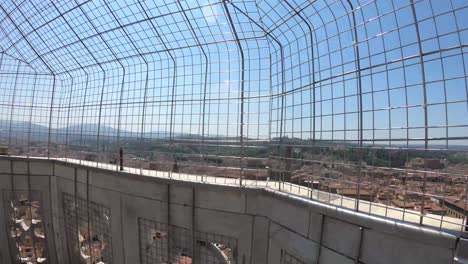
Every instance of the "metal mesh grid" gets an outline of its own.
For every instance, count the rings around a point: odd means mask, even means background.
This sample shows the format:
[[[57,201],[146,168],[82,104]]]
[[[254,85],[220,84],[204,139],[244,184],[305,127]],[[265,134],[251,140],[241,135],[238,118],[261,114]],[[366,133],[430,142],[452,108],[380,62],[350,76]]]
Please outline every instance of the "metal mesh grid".
[[[4,199],[7,217],[7,228],[9,236],[8,243],[13,256],[12,263],[48,263],[49,259],[42,208],[42,199],[40,191],[13,191],[9,193],[4,192]]]
[[[168,263],[168,230],[167,225],[148,220],[139,217],[138,222],[140,245],[140,256],[142,264],[151,263]]]
[[[237,248],[237,239],[230,237],[216,234],[201,232],[196,231],[195,234],[195,260],[201,263],[214,264],[231,264],[238,263]]]
[[[196,231],[192,233],[192,230],[176,226],[165,224],[139,217],[138,221],[140,244],[140,255],[142,264],[149,263],[163,263],[184,264],[195,263],[218,264],[232,264],[237,263],[237,240],[227,236]],[[172,257],[168,259],[169,254]]]
[[[306,263],[302,261],[287,252],[288,251],[282,250],[281,253],[281,264],[304,264]]]
[[[234,184],[265,186],[360,211],[461,233],[467,230],[468,188],[468,67],[467,62],[468,2],[458,0],[370,0],[304,1],[300,0],[152,1],[92,1],[42,2],[6,0],[0,4],[0,135],[1,152],[12,155],[43,156],[114,169],[179,178]],[[123,151],[123,169],[119,165],[119,149]]]
[[[110,214],[110,210],[102,205],[63,193],[63,202],[65,218],[65,223],[69,254],[72,261],[78,261],[78,263],[112,263],[112,250]]]

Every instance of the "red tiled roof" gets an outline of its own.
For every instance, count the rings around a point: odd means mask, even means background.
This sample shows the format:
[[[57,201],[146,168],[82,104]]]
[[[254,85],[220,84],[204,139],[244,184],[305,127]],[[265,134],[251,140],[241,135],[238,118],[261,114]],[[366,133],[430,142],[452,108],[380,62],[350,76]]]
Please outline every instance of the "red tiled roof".
[[[461,210],[464,210],[468,212],[468,201],[462,200],[452,201],[454,200],[445,200],[445,203],[449,204],[458,208]]]
[[[337,193],[343,195],[357,195],[357,189],[353,188],[342,188],[337,190]],[[360,195],[375,195],[374,193],[367,190],[361,189],[359,192]]]

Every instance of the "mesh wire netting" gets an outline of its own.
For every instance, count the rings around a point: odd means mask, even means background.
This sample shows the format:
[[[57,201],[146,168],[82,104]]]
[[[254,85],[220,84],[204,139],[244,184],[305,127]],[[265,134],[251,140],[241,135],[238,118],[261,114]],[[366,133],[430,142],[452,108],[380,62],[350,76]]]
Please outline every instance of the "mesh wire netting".
[[[282,249],[281,259],[281,263],[284,264],[304,264],[306,263],[300,260],[294,256],[283,250]]]
[[[72,1],[5,1],[0,4],[0,154],[54,158],[140,173],[163,173],[168,176],[246,185],[259,185],[286,191],[357,210],[427,225],[461,231],[466,229],[468,157],[466,151],[468,140],[467,50],[468,32],[468,2],[460,0],[328,1],[271,0],[139,1],[76,0]]]
[[[63,204],[65,220],[65,228],[69,255],[72,262],[77,264],[88,263],[112,263],[112,247],[110,213],[110,209],[102,205],[64,193],[63,196]]]
[[[237,255],[237,239],[223,235],[201,232],[176,226],[165,224],[139,217],[138,222],[140,245],[140,256],[142,264],[151,263],[173,263],[188,264],[193,263],[220,264],[232,264],[239,263]],[[167,256],[171,256],[170,260]]]

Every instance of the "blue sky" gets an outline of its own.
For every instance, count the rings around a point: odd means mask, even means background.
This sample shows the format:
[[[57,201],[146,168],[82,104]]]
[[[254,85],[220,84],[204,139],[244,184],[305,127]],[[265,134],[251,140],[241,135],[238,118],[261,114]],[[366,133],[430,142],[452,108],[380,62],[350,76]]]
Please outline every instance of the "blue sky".
[[[352,1],[356,23],[355,28],[347,1],[232,1],[225,3],[214,1],[181,1],[180,6],[174,1],[106,1],[51,3],[26,3],[18,8],[8,1],[1,5],[14,18],[34,50],[26,43],[8,19],[2,19],[0,35],[8,36],[0,41],[1,48],[7,53],[30,63],[36,71],[47,73],[49,68],[57,74],[54,102],[53,123],[55,127],[84,123],[99,123],[132,131],[169,131],[196,134],[238,136],[240,132],[241,87],[245,89],[243,134],[252,139],[269,139],[281,136],[335,140],[355,140],[359,138],[359,113],[362,108],[363,138],[367,140],[420,139],[425,137],[424,98],[426,94],[429,138],[455,138],[448,144],[466,144],[466,140],[456,139],[468,135],[468,109],[467,90],[468,58],[466,45],[468,41],[468,2],[461,0],[444,1],[434,0],[415,1],[414,5],[419,33],[418,37],[410,1]],[[49,114],[44,106],[50,105],[53,78],[49,76],[2,74],[0,78],[2,89],[0,119],[9,119],[13,110],[13,119],[48,125]],[[4,72],[31,71],[4,56],[0,70]],[[241,48],[244,56],[244,76],[242,80]],[[362,91],[362,107],[359,106],[359,86]],[[356,42],[359,53],[359,72],[357,66]],[[20,18],[28,13],[30,23]],[[446,144],[444,139],[433,144]],[[234,24],[230,26],[228,13]]]

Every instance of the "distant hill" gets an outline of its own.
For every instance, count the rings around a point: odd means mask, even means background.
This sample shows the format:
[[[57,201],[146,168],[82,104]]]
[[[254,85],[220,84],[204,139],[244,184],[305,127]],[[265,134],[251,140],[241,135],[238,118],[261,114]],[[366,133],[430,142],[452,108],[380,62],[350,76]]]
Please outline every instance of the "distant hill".
[[[141,133],[122,129],[120,131],[120,135],[118,129],[110,126],[94,124],[78,124],[65,127],[50,129],[51,137],[55,140],[63,140],[68,133],[68,140],[96,140],[99,132],[101,139],[113,138],[118,137],[128,139],[135,139],[141,137]],[[27,138],[29,131],[31,132],[31,139],[39,141],[48,139],[49,134],[49,130],[48,126],[22,121],[16,121],[0,120],[0,138],[7,138],[11,129],[13,137],[20,138]],[[280,138],[272,138],[273,143],[280,141],[284,144],[311,144],[311,139],[290,138],[286,137]],[[143,133],[143,138],[160,139],[167,139],[171,136],[169,131],[152,131]],[[230,137],[221,135],[205,135],[204,140],[211,140],[239,141],[239,137],[234,136]],[[174,133],[172,138],[181,139],[201,140],[202,136],[197,134],[183,133]],[[319,146],[322,145],[331,146],[344,144],[352,147],[358,145],[355,143],[341,143],[328,140],[317,140],[315,144]],[[411,148],[424,149],[424,144],[411,144],[408,146],[405,144],[393,144],[392,147],[403,148],[409,147]],[[448,149],[455,150],[468,150],[468,145],[455,145],[451,144]],[[446,145],[430,145],[429,149],[445,149]],[[384,144],[373,145],[364,143],[364,146],[386,147]],[[249,140],[247,137],[245,140]]]
[[[102,126],[104,125],[99,126],[98,124],[84,124],[82,125],[73,125],[56,129],[56,133],[57,132],[61,134],[67,134],[65,133],[76,135],[86,135],[93,136],[98,134],[98,131],[100,135],[115,136],[117,135],[119,130],[108,126]],[[122,129],[121,132],[123,132]]]
[[[79,124],[66,127],[56,128],[52,128],[50,131],[52,137],[58,137],[63,138],[64,135],[68,134],[70,139],[78,138],[95,139],[98,134],[102,137],[117,137],[118,135],[123,138],[137,138],[141,137],[141,133],[112,127],[104,125],[99,126],[98,124]],[[11,134],[17,137],[26,137],[30,131],[33,140],[48,139],[49,129],[47,126],[40,125],[28,122],[16,121],[0,120],[0,137],[8,137],[10,129],[13,133]],[[143,137],[159,139],[170,137],[170,132],[166,131],[152,131],[143,133]],[[186,133],[174,133],[173,137],[178,138],[200,138],[200,136]]]
[[[0,120],[0,131],[5,132],[9,131],[10,129],[13,131],[18,132],[22,132],[26,133],[29,131],[36,133],[48,133],[49,130],[48,127],[28,122],[18,121],[14,121]]]
[[[14,121],[0,120],[0,138],[7,138],[10,134],[10,130],[13,138],[27,139],[29,135],[31,139],[39,141],[42,140],[47,140],[49,132],[49,128],[45,126],[40,125],[28,122],[18,121]]]
[[[85,124],[81,125],[77,124],[79,125],[74,125],[66,127],[61,128],[57,130],[60,134],[81,135],[88,137],[93,136],[97,136],[98,134],[104,137],[116,137],[118,136],[126,138],[139,138],[142,134],[139,132],[130,131],[122,129],[119,129],[104,125],[99,126],[98,124]],[[154,131],[150,132],[147,132],[143,134],[144,137],[149,138],[162,138],[169,137],[170,132],[162,131],[159,132]],[[181,134],[177,134],[180,136]]]

